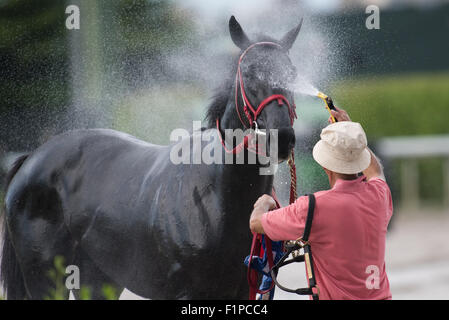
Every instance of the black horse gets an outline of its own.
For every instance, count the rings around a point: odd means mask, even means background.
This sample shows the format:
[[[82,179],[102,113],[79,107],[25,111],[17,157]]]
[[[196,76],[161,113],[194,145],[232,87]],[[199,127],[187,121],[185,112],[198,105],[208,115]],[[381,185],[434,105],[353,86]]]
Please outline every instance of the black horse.
[[[5,290],[9,299],[43,299],[55,285],[46,275],[56,256],[62,256],[67,264],[79,266],[81,286],[90,287],[93,299],[101,299],[103,284],[113,285],[122,290],[126,288],[139,295],[154,299],[208,299],[247,299],[248,289],[243,261],[250,248],[251,234],[248,227],[248,219],[254,203],[263,193],[271,194],[273,175],[259,175],[260,164],[173,164],[170,160],[170,151],[180,144],[188,144],[191,152],[195,133],[188,138],[168,146],[152,145],[120,132],[104,129],[71,131],[54,137],[33,152],[18,159],[10,172],[5,199],[5,224],[1,272]],[[295,40],[300,29],[300,24],[278,41],[264,36],[255,42],[268,41],[277,45],[258,45],[248,51],[240,66],[246,86],[245,93],[253,105],[257,105],[268,96],[278,94],[293,102],[293,95],[284,84],[292,80],[296,71],[288,56],[288,52]],[[207,112],[209,127],[201,131],[213,130],[216,137],[227,129],[244,128],[238,113],[244,114],[242,95],[235,81],[236,63],[227,83],[215,97]],[[271,100],[256,119],[259,128],[279,129],[279,159],[285,160],[294,146],[295,138],[290,119],[289,108],[279,106],[279,100]],[[253,44],[245,34],[238,22],[232,17],[229,23],[232,41],[243,51]],[[233,157],[248,156],[247,149]],[[218,119],[220,126],[219,131],[215,128]]]

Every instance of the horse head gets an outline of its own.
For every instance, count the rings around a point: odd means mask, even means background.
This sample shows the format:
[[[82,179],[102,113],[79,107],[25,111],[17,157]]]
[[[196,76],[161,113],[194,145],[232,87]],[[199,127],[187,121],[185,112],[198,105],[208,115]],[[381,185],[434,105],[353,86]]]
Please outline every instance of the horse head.
[[[293,128],[293,121],[296,116],[293,92],[288,89],[297,76],[296,69],[289,58],[288,53],[294,42],[300,30],[302,22],[290,31],[280,40],[276,40],[266,37],[251,41],[233,15],[229,22],[230,34],[234,44],[242,50],[238,62],[235,80],[233,84],[231,96],[221,119],[220,129],[254,129],[258,132],[266,134],[266,150],[270,150],[270,134],[271,130],[277,130],[277,156],[281,161],[287,159],[295,144],[295,136]]]

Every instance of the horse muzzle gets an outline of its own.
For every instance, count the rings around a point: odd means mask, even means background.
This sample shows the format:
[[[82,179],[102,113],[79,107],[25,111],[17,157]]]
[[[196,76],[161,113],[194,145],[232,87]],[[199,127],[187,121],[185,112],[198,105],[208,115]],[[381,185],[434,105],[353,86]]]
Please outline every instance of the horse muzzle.
[[[278,158],[280,161],[284,161],[288,159],[289,155],[291,154],[291,150],[294,148],[296,141],[294,130],[292,127],[286,127],[278,129],[278,143],[277,141],[278,147],[277,149],[278,153]]]
[[[276,129],[264,130],[256,129],[255,133],[259,142],[264,141],[266,150],[265,154],[272,159],[278,159],[278,162],[282,162],[288,159],[291,153],[291,150],[294,148],[296,140],[294,131],[292,127],[282,127],[284,128]]]

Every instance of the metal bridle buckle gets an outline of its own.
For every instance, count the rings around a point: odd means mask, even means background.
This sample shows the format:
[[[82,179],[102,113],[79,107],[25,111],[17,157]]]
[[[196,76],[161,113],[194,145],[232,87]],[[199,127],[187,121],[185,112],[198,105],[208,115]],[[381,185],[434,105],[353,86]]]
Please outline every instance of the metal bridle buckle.
[[[298,246],[299,248],[291,252],[292,256],[295,258],[301,255],[301,254],[300,250],[310,243],[307,241],[305,241],[301,238],[297,238],[299,239],[286,241],[286,245],[291,247]]]
[[[261,131],[258,127],[257,121],[253,121],[254,127],[254,131],[256,135],[259,135],[266,136],[266,132]]]

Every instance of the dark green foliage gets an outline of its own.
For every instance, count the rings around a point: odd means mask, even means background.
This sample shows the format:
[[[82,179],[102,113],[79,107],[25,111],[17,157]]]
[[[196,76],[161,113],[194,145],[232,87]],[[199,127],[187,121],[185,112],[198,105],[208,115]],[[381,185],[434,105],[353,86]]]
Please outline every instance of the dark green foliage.
[[[181,44],[191,41],[190,31],[191,22],[184,13],[176,9],[173,3],[168,1],[127,0],[107,1],[74,0],[70,3],[80,7],[81,30],[67,30],[65,23],[67,2],[58,0],[6,0],[1,2],[0,11],[0,151],[21,150],[32,150],[52,135],[77,126],[66,114],[72,103],[73,87],[85,82],[89,85],[88,90],[103,86],[116,87],[113,81],[118,81],[120,87],[126,90],[136,90],[140,87],[148,87],[148,81],[160,82],[170,80],[177,75],[162,66],[156,70],[150,70],[151,79],[144,71],[148,65],[161,66],[161,61]],[[106,99],[100,89],[97,104]],[[83,79],[74,77],[74,70],[78,70],[84,77]],[[95,109],[95,105],[86,105],[86,108]],[[87,97],[75,97],[82,100]],[[81,101],[83,105],[89,102]]]
[[[0,10],[0,123],[0,149],[13,150],[22,150],[34,147],[42,133],[42,128],[51,126],[51,117],[64,107],[69,97],[68,86],[69,77],[65,21],[65,1],[39,0],[41,1],[10,0],[3,1]]]

